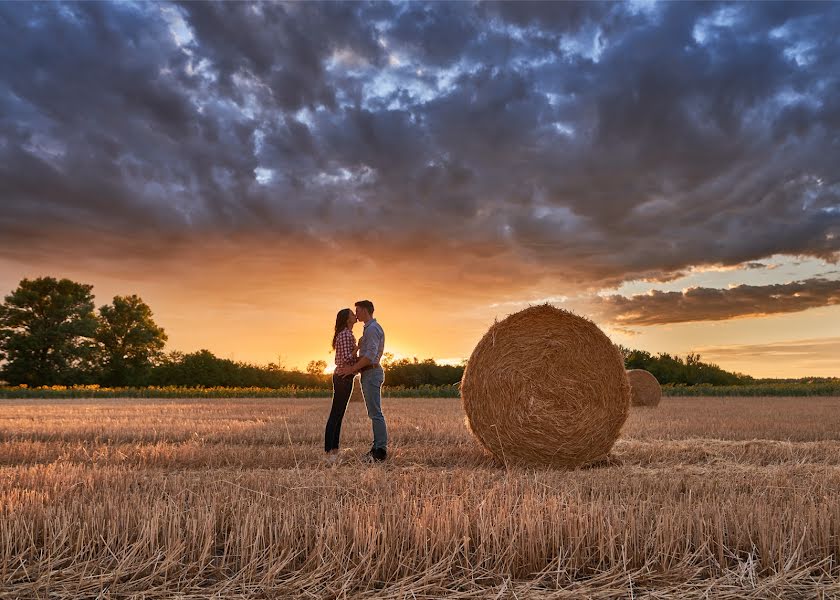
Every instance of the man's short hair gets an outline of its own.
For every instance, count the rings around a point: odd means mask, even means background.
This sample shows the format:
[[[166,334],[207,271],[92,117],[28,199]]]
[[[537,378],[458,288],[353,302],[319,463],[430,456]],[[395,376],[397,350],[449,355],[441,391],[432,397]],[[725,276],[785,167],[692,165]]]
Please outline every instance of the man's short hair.
[[[372,302],[368,300],[360,300],[355,303],[355,307],[361,307],[367,310],[372,316],[374,311],[374,306]]]

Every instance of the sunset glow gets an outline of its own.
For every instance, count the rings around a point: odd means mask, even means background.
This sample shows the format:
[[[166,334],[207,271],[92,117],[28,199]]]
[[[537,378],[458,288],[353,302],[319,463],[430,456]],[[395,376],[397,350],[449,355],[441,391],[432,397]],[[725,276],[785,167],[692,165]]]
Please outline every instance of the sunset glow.
[[[838,134],[840,111],[840,12],[834,4],[785,4],[778,12],[758,3],[583,4],[580,11],[555,12],[537,3],[303,4],[10,3],[1,7],[0,87],[0,292],[9,293],[23,277],[55,276],[93,284],[98,306],[118,294],[139,294],[169,336],[167,350],[209,349],[219,357],[304,368],[311,359],[331,363],[330,342],[336,311],[370,298],[395,358],[434,358],[454,364],[466,358],[493,320],[543,301],[592,317],[616,343],[653,352],[697,353],[727,369],[764,377],[840,376],[840,180]]]

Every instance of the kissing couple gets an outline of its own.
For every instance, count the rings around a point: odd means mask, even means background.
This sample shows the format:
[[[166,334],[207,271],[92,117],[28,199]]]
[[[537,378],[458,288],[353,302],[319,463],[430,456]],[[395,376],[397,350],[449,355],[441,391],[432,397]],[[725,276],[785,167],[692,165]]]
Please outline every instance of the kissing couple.
[[[335,370],[333,376],[333,390],[332,405],[325,431],[325,450],[329,462],[335,462],[338,458],[341,425],[352,390],[355,373],[361,373],[361,387],[368,415],[372,422],[373,443],[369,452],[363,456],[367,462],[381,462],[387,458],[387,430],[384,416],[381,409],[381,390],[384,380],[384,371],[380,364],[384,349],[385,334],[382,328],[373,316],[374,306],[370,300],[362,300],[355,303],[355,312],[348,307],[337,312],[332,344],[335,354]],[[352,329],[358,320],[364,324],[362,336],[357,345]]]

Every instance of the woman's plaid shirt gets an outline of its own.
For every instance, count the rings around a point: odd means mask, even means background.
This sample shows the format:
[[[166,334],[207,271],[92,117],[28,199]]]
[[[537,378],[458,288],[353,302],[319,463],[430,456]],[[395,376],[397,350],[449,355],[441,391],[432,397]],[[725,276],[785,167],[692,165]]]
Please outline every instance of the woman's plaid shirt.
[[[355,356],[356,342],[355,338],[349,328],[346,328],[338,333],[335,342],[335,366],[342,366],[354,364],[356,360]]]

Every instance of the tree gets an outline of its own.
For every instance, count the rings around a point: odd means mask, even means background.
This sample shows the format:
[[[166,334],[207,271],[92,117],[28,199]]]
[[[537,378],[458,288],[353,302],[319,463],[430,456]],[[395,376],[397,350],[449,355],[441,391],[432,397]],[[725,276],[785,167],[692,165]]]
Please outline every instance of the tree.
[[[102,382],[109,386],[134,386],[146,384],[152,368],[161,357],[167,338],[164,330],[155,323],[150,307],[137,295],[125,296],[115,296],[112,303],[99,308],[100,321],[96,334],[96,339],[99,345],[102,374]]]
[[[10,384],[45,385],[67,385],[91,381],[97,324],[91,286],[64,279],[58,280],[50,276],[31,280],[25,278],[0,307],[0,359],[7,361],[2,374]]]
[[[314,376],[322,376],[327,366],[326,361],[322,360],[313,360],[308,363],[306,368],[306,372]]]

